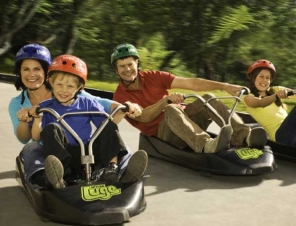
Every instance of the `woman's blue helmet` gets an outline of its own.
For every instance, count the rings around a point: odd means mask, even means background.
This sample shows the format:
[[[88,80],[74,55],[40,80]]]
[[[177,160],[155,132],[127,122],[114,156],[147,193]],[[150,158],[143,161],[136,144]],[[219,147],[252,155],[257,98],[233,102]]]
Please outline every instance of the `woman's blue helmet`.
[[[50,88],[46,80],[47,78],[47,74],[48,68],[52,61],[50,52],[49,51],[46,47],[36,44],[28,44],[24,46],[17,52],[17,53],[15,57],[15,66],[14,73],[15,73],[17,77],[15,82],[15,86],[17,90],[24,90],[28,88],[23,84],[21,77],[21,70],[20,72],[21,65],[23,60],[27,59],[31,59],[39,61],[45,73],[44,82],[47,87]]]
[[[48,65],[51,64],[51,56],[49,51],[46,47],[36,44],[30,44],[23,46],[17,53],[15,59],[15,64],[20,61],[26,59],[31,59],[40,60],[46,62]]]

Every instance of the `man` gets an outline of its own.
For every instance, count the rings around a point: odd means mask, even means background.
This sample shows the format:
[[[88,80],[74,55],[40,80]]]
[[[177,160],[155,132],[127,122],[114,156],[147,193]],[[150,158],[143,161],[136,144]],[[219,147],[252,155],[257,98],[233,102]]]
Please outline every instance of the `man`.
[[[122,103],[126,101],[130,101],[138,104],[142,109],[142,115],[137,117],[128,116],[127,120],[144,134],[150,136],[156,136],[180,148],[188,146],[198,153],[214,153],[228,148],[230,144],[236,146],[245,144],[249,146],[264,146],[268,138],[263,128],[258,128],[251,130],[248,126],[244,125],[241,119],[235,114],[231,120],[231,125],[223,125],[220,119],[211,112],[207,108],[202,101],[198,99],[185,107],[180,105],[184,100],[182,93],[169,94],[167,90],[175,88],[196,91],[226,90],[230,95],[235,95],[244,87],[235,85],[197,78],[183,78],[164,71],[140,71],[139,66],[140,62],[137,50],[132,44],[122,44],[115,47],[111,57],[111,63],[115,68],[115,70],[121,81],[114,94],[114,100]],[[222,117],[227,122],[229,114],[227,107],[220,100],[215,100],[210,102],[212,106]],[[217,124],[221,126],[221,131],[215,139],[211,138],[205,131],[213,119]],[[202,97],[206,100],[214,96],[211,94],[207,94]]]

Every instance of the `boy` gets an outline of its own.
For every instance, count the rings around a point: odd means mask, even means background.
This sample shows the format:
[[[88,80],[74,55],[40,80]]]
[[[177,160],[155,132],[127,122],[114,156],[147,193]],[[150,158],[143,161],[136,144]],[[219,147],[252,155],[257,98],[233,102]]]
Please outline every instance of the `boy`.
[[[35,117],[32,129],[32,139],[42,141],[45,155],[45,172],[48,180],[54,188],[58,188],[65,187],[64,179],[69,181],[82,178],[83,172],[80,161],[80,148],[74,137],[58,123],[52,115],[45,113],[41,116],[36,115],[35,111],[38,106],[34,106],[30,109],[30,113]],[[75,56],[69,55],[61,55],[54,59],[48,70],[48,74],[49,82],[52,86],[54,98],[45,101],[40,103],[40,107],[48,107],[53,109],[61,115],[67,112],[84,111],[99,111],[104,112],[103,106],[93,99],[76,95],[84,88],[87,77],[87,68],[85,62]],[[101,178],[109,182],[118,182],[118,160],[124,157],[127,153],[125,146],[121,143],[116,124],[110,121],[100,135],[93,143],[94,156],[95,160],[94,169],[97,173],[100,169],[105,168],[104,172]],[[78,135],[86,146],[91,136],[91,122],[98,126],[104,121],[105,117],[98,115],[67,116],[65,120]],[[142,177],[146,169],[148,160],[147,154],[143,151],[137,151],[131,158],[128,164],[126,172],[120,180],[122,182],[129,182],[138,180]]]

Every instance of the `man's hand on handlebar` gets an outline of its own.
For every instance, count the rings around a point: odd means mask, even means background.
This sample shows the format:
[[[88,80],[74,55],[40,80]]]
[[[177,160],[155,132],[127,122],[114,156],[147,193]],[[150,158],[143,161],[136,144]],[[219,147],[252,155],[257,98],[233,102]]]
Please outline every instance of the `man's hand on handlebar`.
[[[170,94],[166,97],[168,101],[168,103],[180,104],[184,102],[184,95],[181,93],[173,93],[171,94]]]
[[[240,92],[243,89],[245,89],[249,91],[246,93],[245,91],[244,95],[245,94],[249,93],[251,91],[247,88],[239,85],[228,84],[226,85],[224,90],[229,93],[229,94],[233,96],[237,96]]]

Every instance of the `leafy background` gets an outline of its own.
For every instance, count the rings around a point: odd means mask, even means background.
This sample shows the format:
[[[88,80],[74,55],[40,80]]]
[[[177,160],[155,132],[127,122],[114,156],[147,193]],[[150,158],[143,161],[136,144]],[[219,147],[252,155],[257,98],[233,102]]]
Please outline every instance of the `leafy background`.
[[[76,55],[81,58],[87,63],[89,70],[89,80],[88,85],[99,88],[113,90],[118,80],[110,63],[110,56],[114,47],[118,44],[125,43],[132,43],[138,48],[141,61],[141,70],[165,70],[184,77],[198,77],[225,82],[246,85],[245,76],[248,66],[257,59],[268,59],[275,64],[277,71],[277,77],[274,83],[294,88],[296,80],[295,74],[296,44],[295,40],[296,34],[296,0],[279,0],[275,1],[263,0],[228,0],[220,1],[198,0],[115,0],[109,1],[93,0],[3,0],[0,3],[0,72],[13,73],[14,55],[22,45],[29,43],[38,43],[48,47],[53,57],[66,53]],[[288,104],[294,105],[293,100],[288,100]]]

